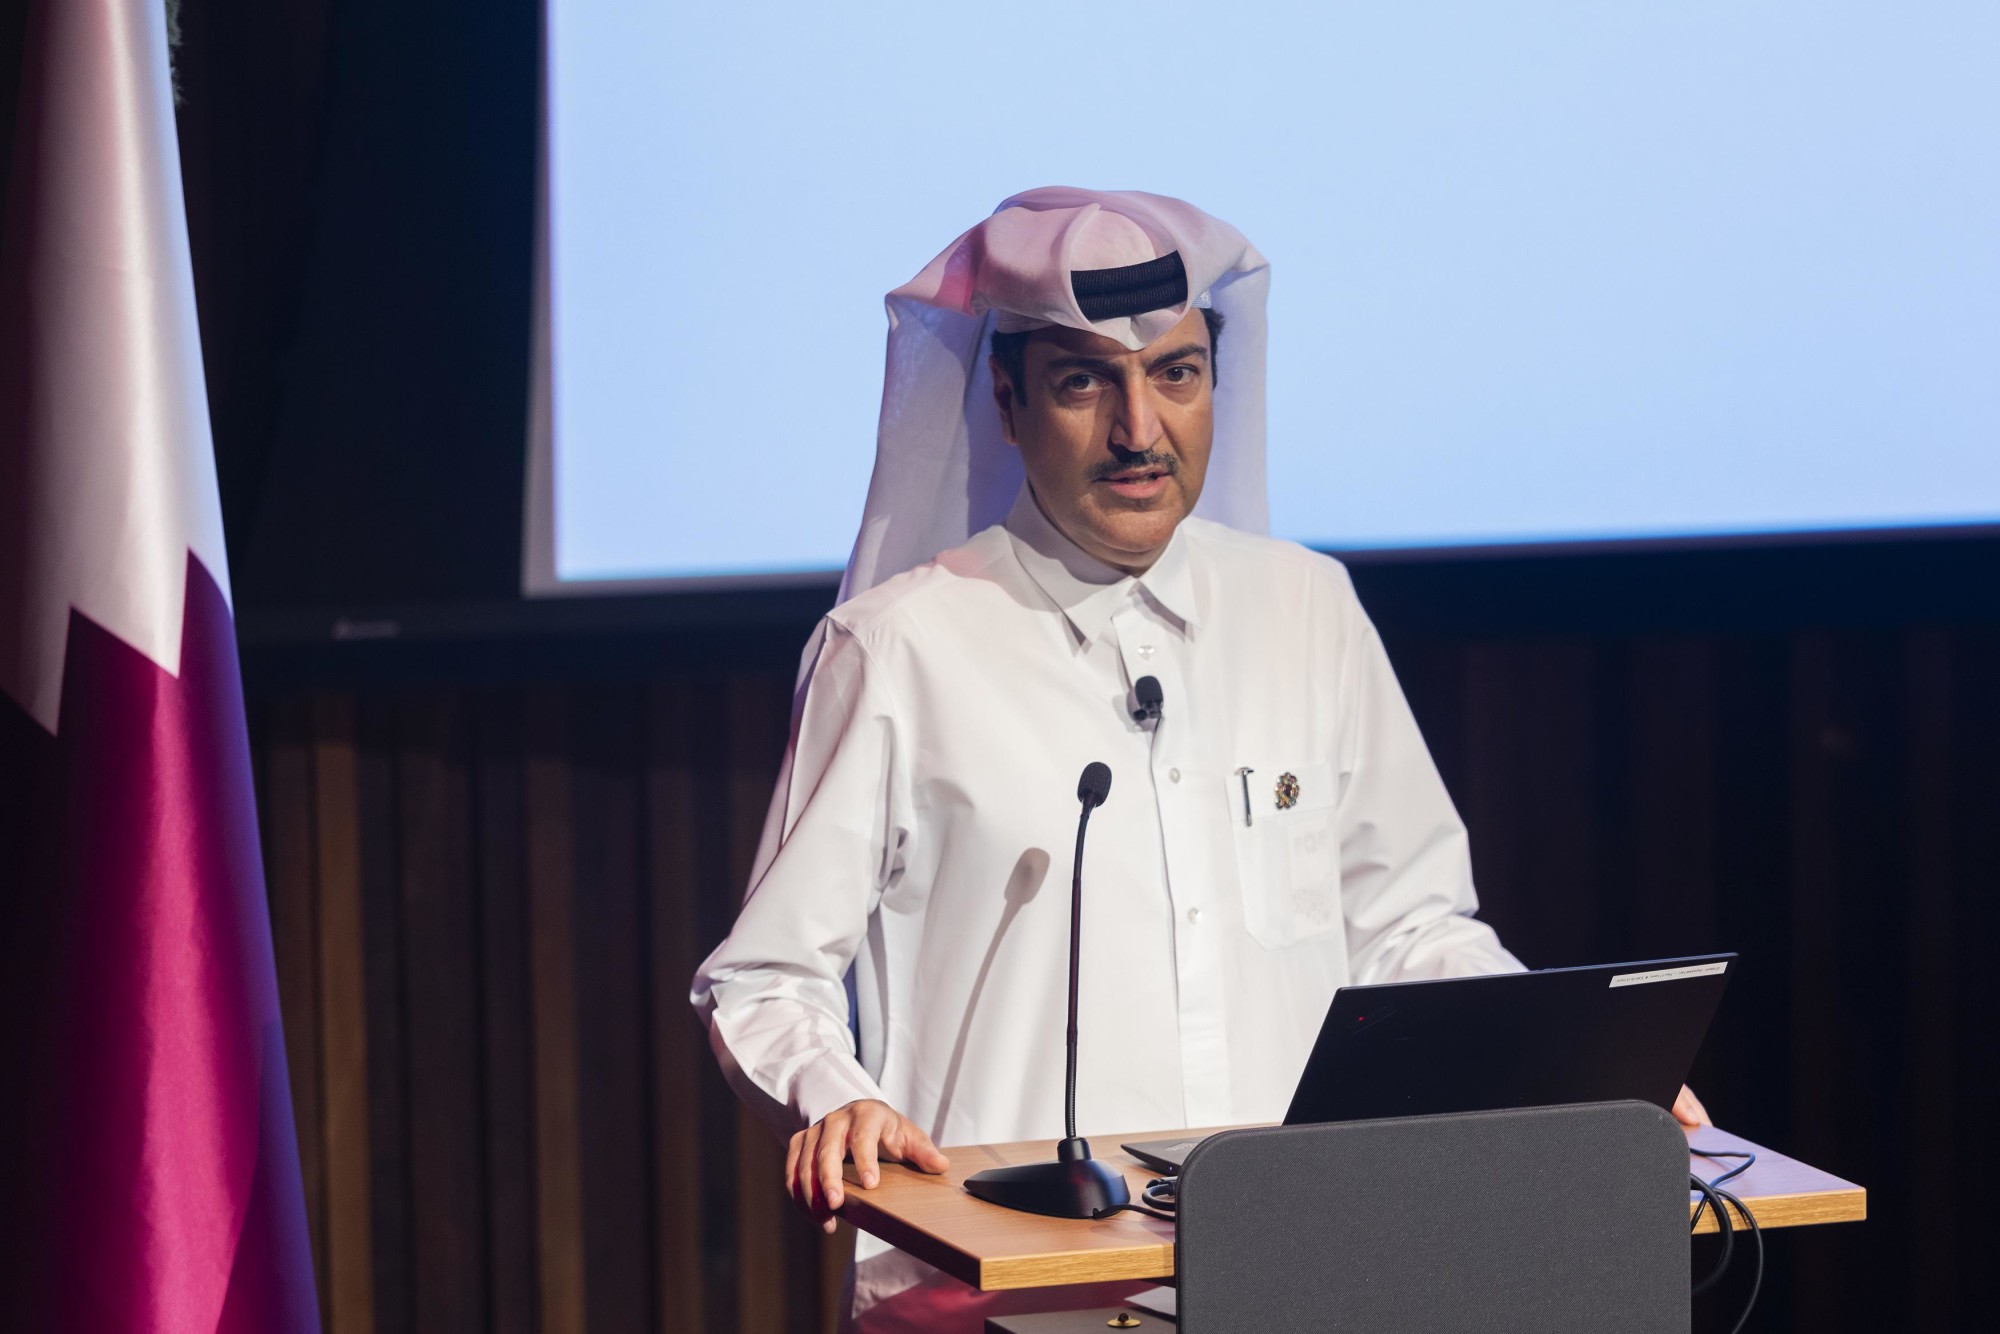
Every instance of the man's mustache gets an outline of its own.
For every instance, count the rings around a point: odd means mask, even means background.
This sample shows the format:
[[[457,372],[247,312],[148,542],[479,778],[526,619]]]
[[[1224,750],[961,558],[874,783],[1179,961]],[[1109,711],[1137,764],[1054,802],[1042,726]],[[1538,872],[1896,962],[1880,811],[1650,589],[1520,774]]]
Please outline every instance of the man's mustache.
[[[1155,450],[1148,450],[1124,454],[1121,458],[1105,461],[1095,466],[1091,473],[1091,480],[1104,480],[1123,474],[1140,471],[1157,470],[1170,476],[1178,472],[1178,462],[1175,456]]]

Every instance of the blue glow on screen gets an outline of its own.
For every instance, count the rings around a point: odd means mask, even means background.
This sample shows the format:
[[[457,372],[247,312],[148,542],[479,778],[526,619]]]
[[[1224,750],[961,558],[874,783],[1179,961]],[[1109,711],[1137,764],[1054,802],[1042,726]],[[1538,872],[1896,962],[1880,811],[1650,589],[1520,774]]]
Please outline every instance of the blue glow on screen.
[[[831,570],[846,560],[872,463],[885,327],[880,299],[1009,193],[1046,183],[1144,189],[1183,197],[1238,225],[1271,260],[1270,469],[1274,531],[1323,548],[1418,547],[2000,521],[2000,7],[1989,3],[1558,3],[1159,3],[665,5],[658,0],[548,0],[555,565],[564,580]]]

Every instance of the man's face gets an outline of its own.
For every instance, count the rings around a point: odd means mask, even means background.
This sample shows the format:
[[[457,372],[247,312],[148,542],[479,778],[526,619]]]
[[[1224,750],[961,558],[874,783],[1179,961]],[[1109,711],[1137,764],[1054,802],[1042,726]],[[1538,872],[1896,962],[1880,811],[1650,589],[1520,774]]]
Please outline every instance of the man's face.
[[[1170,332],[1136,352],[1097,334],[1059,327],[1036,331],[1025,343],[1021,402],[1004,369],[994,364],[996,398],[1007,439],[1019,448],[1029,482],[1049,520],[1082,549],[1103,562],[1136,574],[1151,565],[1200,496],[1213,439],[1213,356],[1206,322],[1199,309],[1192,309]]]

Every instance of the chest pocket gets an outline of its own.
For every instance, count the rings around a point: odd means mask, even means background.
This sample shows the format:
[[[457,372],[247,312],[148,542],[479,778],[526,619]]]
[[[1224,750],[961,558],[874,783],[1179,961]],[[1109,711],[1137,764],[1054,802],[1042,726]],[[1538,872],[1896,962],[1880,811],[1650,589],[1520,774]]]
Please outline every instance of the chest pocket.
[[[1336,787],[1331,765],[1259,767],[1230,773],[1225,784],[1232,814],[1232,836],[1246,928],[1265,948],[1278,949],[1325,936],[1341,928],[1340,878],[1335,813]]]

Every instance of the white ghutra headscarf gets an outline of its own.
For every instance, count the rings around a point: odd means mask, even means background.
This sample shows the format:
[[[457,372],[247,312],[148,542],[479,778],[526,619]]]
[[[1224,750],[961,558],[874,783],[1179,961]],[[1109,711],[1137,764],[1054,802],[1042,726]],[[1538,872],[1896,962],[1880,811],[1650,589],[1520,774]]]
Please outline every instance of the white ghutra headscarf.
[[[1005,519],[1025,476],[1017,452],[1002,436],[987,359],[987,335],[1059,325],[1095,332],[1136,351],[1170,331],[1192,307],[1213,307],[1226,321],[1217,359],[1214,450],[1196,514],[1234,528],[1261,533],[1269,528],[1264,456],[1267,262],[1236,229],[1178,200],[1150,194],[1049,187],[1014,195],[885,299],[890,326],[877,455],[860,530],[839,592],[842,602],[967,540],[973,533]]]

